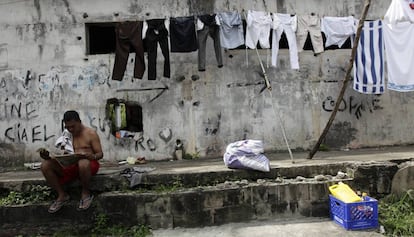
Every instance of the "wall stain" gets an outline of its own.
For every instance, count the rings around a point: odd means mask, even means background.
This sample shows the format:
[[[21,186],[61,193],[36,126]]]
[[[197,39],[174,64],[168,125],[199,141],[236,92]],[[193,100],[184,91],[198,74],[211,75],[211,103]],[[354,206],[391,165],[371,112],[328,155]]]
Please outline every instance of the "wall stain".
[[[352,123],[345,121],[343,122],[339,122],[335,124],[333,124],[331,129],[328,132],[325,139],[324,144],[331,148],[337,148],[346,147],[352,140],[356,139],[355,135],[357,134],[358,130],[352,127]]]
[[[71,17],[72,18],[72,22],[75,23],[77,22],[75,17],[72,12],[70,8],[69,2],[66,0],[62,0],[65,6],[68,13]]]
[[[214,13],[214,11],[215,1],[194,0],[193,0],[187,0],[188,3],[190,15],[199,15],[210,14]]]
[[[43,45],[38,45],[39,58],[41,59],[43,55],[43,51],[44,51]]]
[[[34,0],[34,4],[38,17],[38,21],[42,20],[41,19],[42,14],[40,4],[40,0]]]
[[[34,40],[34,41],[38,41],[40,39],[45,39],[46,31],[46,24],[44,23],[35,23],[34,25],[33,23]]]
[[[132,13],[138,13],[142,12],[143,8],[142,10],[141,4],[137,1],[139,0],[133,0],[135,1],[131,1],[131,3],[129,7],[129,12]]]
[[[262,0],[264,8],[265,11],[269,11],[267,10],[268,8],[266,2],[266,0]]]
[[[278,13],[286,13],[287,9],[286,8],[285,0],[279,0],[275,2],[277,3],[277,9]]]

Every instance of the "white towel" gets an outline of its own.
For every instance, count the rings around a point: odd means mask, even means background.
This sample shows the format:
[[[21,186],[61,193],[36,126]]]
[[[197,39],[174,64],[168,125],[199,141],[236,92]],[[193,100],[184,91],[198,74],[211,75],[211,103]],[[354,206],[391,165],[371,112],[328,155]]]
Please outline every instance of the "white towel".
[[[72,143],[72,134],[66,129],[65,129],[60,137],[58,137],[55,143],[55,146],[58,148],[64,147],[64,151],[67,153],[72,154],[74,153],[74,149]]]

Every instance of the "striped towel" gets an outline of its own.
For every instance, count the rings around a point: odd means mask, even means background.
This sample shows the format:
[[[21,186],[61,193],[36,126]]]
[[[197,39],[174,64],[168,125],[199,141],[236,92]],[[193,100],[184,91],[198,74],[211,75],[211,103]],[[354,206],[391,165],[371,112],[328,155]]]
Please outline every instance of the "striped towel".
[[[379,20],[375,21],[365,21],[361,33],[354,64],[354,78],[353,89],[361,93],[368,94],[383,94],[385,89],[384,76],[384,47],[383,38],[382,21]]]

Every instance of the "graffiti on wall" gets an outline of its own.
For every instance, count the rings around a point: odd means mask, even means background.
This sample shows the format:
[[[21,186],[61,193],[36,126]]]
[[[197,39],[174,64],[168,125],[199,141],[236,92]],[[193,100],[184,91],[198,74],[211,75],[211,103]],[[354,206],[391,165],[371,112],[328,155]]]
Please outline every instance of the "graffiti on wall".
[[[347,98],[343,98],[340,103],[338,110],[340,112],[347,112],[352,115],[354,115],[359,120],[365,112],[373,113],[376,110],[381,110],[384,108],[379,105],[380,101],[379,96],[381,95],[376,95],[365,99],[363,99],[352,96],[350,96]],[[336,100],[332,96],[328,96],[322,103],[322,107],[324,111],[328,112],[332,112],[336,104]]]
[[[30,124],[30,121],[34,121],[39,115],[36,108],[34,101],[22,102],[9,102],[7,97],[3,103],[0,103],[0,121],[16,121],[11,125],[10,125],[4,129],[3,134],[5,139],[11,142],[22,143],[33,143],[39,141],[46,141],[54,137],[54,135],[48,132],[46,124],[39,124],[23,125],[26,124]]]
[[[209,118],[207,118],[207,121],[204,121],[203,124],[205,128],[204,130],[206,137],[207,135],[211,135],[215,136],[219,132],[221,121],[221,112],[217,114],[217,117]]]
[[[39,123],[39,115],[44,113],[45,111],[50,112],[48,106],[54,96],[62,97],[63,92],[63,88],[75,90],[91,90],[98,86],[106,84],[110,74],[108,65],[101,63],[97,65],[82,68],[70,66],[60,66],[52,67],[45,73],[28,70],[8,70],[0,72],[0,112],[1,134],[6,142],[19,143],[31,143],[48,141],[54,137],[54,132],[49,131],[47,124]],[[96,130],[99,127],[95,125]]]

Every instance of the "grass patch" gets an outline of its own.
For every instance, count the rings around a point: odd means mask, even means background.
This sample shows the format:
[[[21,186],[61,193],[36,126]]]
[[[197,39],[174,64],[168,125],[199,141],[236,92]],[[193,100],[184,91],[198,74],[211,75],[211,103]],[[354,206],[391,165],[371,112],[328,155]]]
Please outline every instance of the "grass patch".
[[[379,201],[379,221],[382,226],[384,226],[386,236],[414,236],[414,190],[411,189],[399,196],[393,195],[389,195]]]
[[[51,200],[53,195],[52,196],[52,191],[50,187],[46,186],[38,185],[33,185],[29,187],[27,191],[20,192],[14,191],[10,191],[7,195],[0,198],[0,206],[6,206],[19,205],[30,204],[39,203]]]
[[[91,234],[92,237],[104,236],[137,237],[144,237],[152,235],[152,233],[149,227],[144,225],[135,226],[129,227],[117,226],[119,225],[112,226],[108,226],[108,219],[106,215],[102,214],[98,214],[96,217],[95,222],[95,227],[92,229]]]
[[[103,237],[143,237],[152,236],[152,231],[148,226],[142,225],[132,226],[130,227],[118,225],[111,225],[108,218],[105,214],[101,213],[96,215],[94,221],[95,221],[93,229],[83,230],[75,228],[67,229],[56,232],[53,235],[53,237]]]

